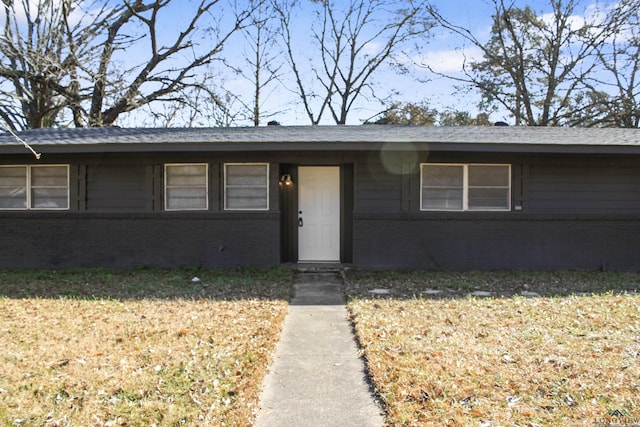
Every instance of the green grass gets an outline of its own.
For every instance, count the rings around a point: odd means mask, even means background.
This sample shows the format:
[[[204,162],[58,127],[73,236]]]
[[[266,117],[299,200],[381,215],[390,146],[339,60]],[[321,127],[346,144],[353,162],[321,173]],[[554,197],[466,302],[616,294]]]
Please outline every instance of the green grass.
[[[147,269],[125,270],[93,269],[45,270],[0,270],[0,297],[19,298],[49,298],[130,299],[203,298],[223,299],[270,298],[281,299],[289,296],[292,271],[284,268],[260,269],[206,269],[184,268],[182,269]],[[197,282],[192,281],[195,277],[200,278]]]

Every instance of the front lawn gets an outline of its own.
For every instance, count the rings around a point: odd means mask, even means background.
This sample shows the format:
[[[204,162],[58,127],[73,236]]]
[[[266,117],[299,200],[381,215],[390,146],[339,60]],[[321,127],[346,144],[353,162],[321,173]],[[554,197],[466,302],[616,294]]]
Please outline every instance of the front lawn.
[[[349,272],[348,305],[375,390],[386,409],[388,426],[592,426],[598,423],[631,422],[640,417],[640,299],[633,291],[640,288],[640,274],[558,272],[550,273],[375,273]]]
[[[14,271],[0,274],[0,425],[51,426],[105,426],[250,425],[255,415],[261,386],[285,316],[292,280],[290,270],[150,270],[128,271],[78,270],[74,271]]]
[[[102,270],[0,272],[0,425],[82,426],[155,425],[250,425],[256,413],[260,388],[285,317],[292,281],[290,270],[177,270],[106,271]],[[558,272],[536,273],[510,272],[474,273],[373,273],[348,271],[348,305],[376,393],[385,406],[389,426],[524,426],[593,425],[640,419],[640,299],[634,291],[640,289],[640,274]]]

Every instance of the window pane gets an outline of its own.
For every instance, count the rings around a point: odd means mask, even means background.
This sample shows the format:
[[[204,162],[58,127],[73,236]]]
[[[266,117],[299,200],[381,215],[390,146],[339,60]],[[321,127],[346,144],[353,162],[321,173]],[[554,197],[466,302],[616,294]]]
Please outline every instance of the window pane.
[[[422,210],[463,210],[463,205],[464,167],[460,165],[423,165],[422,174]]]
[[[186,165],[165,165],[165,209],[170,210],[206,210],[208,207],[208,169],[206,164],[190,164]]]
[[[26,205],[27,201],[26,196],[26,188],[4,188],[0,187],[0,209],[26,209]]]
[[[225,167],[225,209],[265,210],[268,209],[268,164],[227,164]]]
[[[31,209],[69,209],[68,190],[68,170],[67,166],[33,166],[30,168],[31,182]]]
[[[26,187],[26,167],[0,167],[0,187],[6,188],[7,187]]]
[[[422,198],[422,210],[463,210],[463,189],[423,189]]]
[[[226,165],[226,182],[227,186],[243,185],[258,186],[267,186],[267,165]]]
[[[457,166],[424,165],[423,170],[423,187],[430,187],[432,186],[437,187],[445,186],[450,187],[463,187],[463,176],[464,170],[463,166]]]
[[[509,189],[501,188],[470,188],[468,196],[469,198],[468,202],[470,210],[504,210],[509,208]]]
[[[242,192],[237,189],[234,189],[227,192],[226,207],[234,209],[265,209],[266,207],[264,192],[257,193],[254,189],[254,195],[247,191]]]
[[[500,186],[505,187],[509,186],[509,166],[499,166],[469,165],[469,187],[478,186]]]
[[[32,197],[31,204],[33,209],[68,209],[68,192],[67,188],[34,188],[32,191]]]
[[[178,210],[182,209],[186,210],[191,209],[207,209],[206,199],[206,189],[196,188],[167,188],[167,209],[174,209]]]
[[[207,178],[206,165],[181,165],[179,166],[167,166],[167,186],[205,186]]]
[[[243,176],[231,175],[227,175],[227,186],[259,186],[263,187],[266,186],[266,179],[267,181],[266,172],[264,172],[260,175],[251,175]]]
[[[469,165],[469,174],[468,205],[470,210],[505,210],[509,208],[510,204],[510,185],[509,166],[503,165]]]
[[[67,187],[67,166],[57,166],[35,167],[35,166],[31,168],[31,183],[32,187]]]
[[[255,208],[265,208],[265,190],[262,188],[234,187],[236,188],[228,188],[226,195],[227,207],[232,206],[235,208],[246,208],[250,207]]]
[[[0,209],[27,209],[27,198],[26,185],[27,179],[26,175],[27,167],[0,167]]]

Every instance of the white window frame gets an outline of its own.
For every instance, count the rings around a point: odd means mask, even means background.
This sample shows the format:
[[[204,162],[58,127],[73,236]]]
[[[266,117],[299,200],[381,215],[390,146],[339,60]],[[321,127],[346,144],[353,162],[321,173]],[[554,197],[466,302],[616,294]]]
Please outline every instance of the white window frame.
[[[163,185],[164,207],[164,211],[204,211],[209,209],[209,163],[166,163],[164,166],[164,187]],[[172,167],[184,167],[188,166],[205,166],[205,182],[204,187],[205,207],[177,208],[170,208],[169,205],[168,189],[173,188],[180,188],[195,187],[193,186],[170,186],[168,183],[168,174],[167,170]]]
[[[58,211],[70,209],[70,164],[43,164],[41,165],[0,165],[0,168],[24,168],[26,176],[25,184],[26,196],[26,207],[16,208],[0,208],[0,210],[54,210]],[[32,193],[34,188],[66,188],[66,207],[33,207],[33,195]],[[44,167],[56,167],[65,168],[66,174],[66,187],[56,186],[33,186],[32,181],[32,169],[43,168]]]
[[[468,211],[473,212],[494,211],[498,212],[511,211],[512,200],[512,169],[511,164],[483,163],[422,163],[420,166],[420,211],[427,211],[450,212],[464,212]],[[440,209],[434,208],[432,209],[423,207],[424,179],[424,172],[425,168],[431,166],[442,166],[463,167],[463,181],[462,188],[463,192],[462,201],[462,209]],[[508,185],[506,188],[508,192],[507,208],[487,208],[479,209],[475,208],[469,209],[469,166],[496,167],[508,167]],[[488,188],[502,188],[504,187],[490,186]]]
[[[223,168],[224,170],[223,174],[224,176],[223,192],[224,210],[229,211],[268,211],[270,203],[269,204],[270,194],[270,164],[265,162],[257,162],[245,163],[237,162],[235,163],[225,163]],[[266,166],[266,187],[265,192],[266,200],[265,207],[261,208],[236,208],[227,206],[227,192],[229,187],[227,183],[227,166]]]

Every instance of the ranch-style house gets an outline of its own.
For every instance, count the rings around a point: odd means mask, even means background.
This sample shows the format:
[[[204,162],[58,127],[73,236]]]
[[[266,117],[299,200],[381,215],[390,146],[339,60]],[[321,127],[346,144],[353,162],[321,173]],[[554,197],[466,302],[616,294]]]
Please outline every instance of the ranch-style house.
[[[455,269],[459,270],[532,269],[640,270],[640,129],[535,128],[531,127],[441,127],[365,125],[361,126],[274,126],[243,128],[103,128],[30,130],[17,134],[43,156],[37,160],[20,141],[8,134],[0,135],[0,268],[139,267],[200,266],[204,267],[267,266],[296,263],[340,263],[366,269]]]

